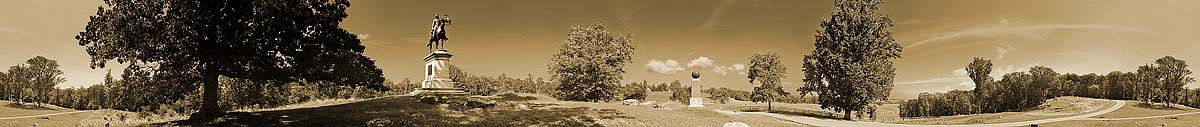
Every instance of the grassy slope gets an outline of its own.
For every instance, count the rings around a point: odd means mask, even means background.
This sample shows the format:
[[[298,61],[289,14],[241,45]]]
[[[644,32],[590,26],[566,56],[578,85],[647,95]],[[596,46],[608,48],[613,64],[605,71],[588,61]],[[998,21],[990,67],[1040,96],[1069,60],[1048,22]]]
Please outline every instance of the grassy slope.
[[[1048,126],[1065,126],[1112,127],[1123,127],[1146,126],[1158,126],[1164,124],[1168,126],[1199,126],[1200,114],[1192,114],[1188,115],[1176,116],[1177,119],[1169,119],[1173,117],[1164,117],[1124,120],[1092,120],[1066,121],[1041,124]],[[1166,115],[1193,112],[1200,112],[1200,110],[1192,109],[1170,108],[1159,105],[1148,105],[1135,101],[1127,101],[1126,105],[1116,111],[1091,118],[1125,118]]]
[[[52,108],[42,107],[36,106],[32,104],[18,104],[13,102],[7,101],[0,101],[0,117],[8,117],[21,116],[36,115],[45,114],[74,111],[75,110],[56,108]],[[52,105],[47,107],[53,107]]]
[[[1128,118],[1132,117],[1153,116],[1173,114],[1192,112],[1200,111],[1200,110],[1169,107],[1167,107],[1160,105],[1156,105],[1148,104],[1136,101],[1127,101],[1126,105],[1117,110],[1110,113],[1105,114],[1093,117],[1091,118]]]
[[[1100,99],[1095,99],[1076,97],[1060,97],[1048,101],[1035,110],[1023,112],[1008,112],[980,114],[964,115],[933,118],[894,121],[893,123],[912,124],[975,124],[998,123],[1015,122],[1065,117],[1083,114],[1098,111],[1102,108],[1114,105],[1115,103],[1108,101],[1104,101]]]

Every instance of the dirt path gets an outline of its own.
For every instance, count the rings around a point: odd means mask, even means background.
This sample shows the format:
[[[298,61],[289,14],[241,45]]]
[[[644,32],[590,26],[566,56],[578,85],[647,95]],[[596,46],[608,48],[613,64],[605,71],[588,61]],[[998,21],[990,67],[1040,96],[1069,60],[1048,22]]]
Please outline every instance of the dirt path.
[[[884,126],[907,127],[998,127],[1021,126],[1026,126],[1032,124],[1053,122],[1075,120],[1098,120],[1093,118],[1087,118],[1089,117],[1096,116],[1114,111],[1125,105],[1125,101],[1116,101],[1115,105],[1106,109],[1091,113],[1075,116],[1027,121],[1003,123],[981,124],[953,125],[924,125],[902,124],[886,123],[857,121],[849,121],[830,119],[824,119],[809,117],[784,115],[771,113],[755,112],[744,112],[744,114],[749,114],[767,116],[804,124],[819,126]],[[1149,118],[1158,117],[1166,117],[1164,116],[1152,116]],[[1186,115],[1187,113],[1183,114],[1173,114],[1176,115]],[[1125,118],[1114,118],[1117,119],[1127,119]],[[729,112],[727,111],[717,111],[720,112]],[[1193,112],[1196,113],[1200,113],[1200,112]]]
[[[55,113],[36,115],[22,116],[8,117],[0,118],[0,120],[13,119],[30,118],[46,116],[58,115],[69,114],[80,113],[85,112],[87,111],[75,111],[71,112],[67,112]]]

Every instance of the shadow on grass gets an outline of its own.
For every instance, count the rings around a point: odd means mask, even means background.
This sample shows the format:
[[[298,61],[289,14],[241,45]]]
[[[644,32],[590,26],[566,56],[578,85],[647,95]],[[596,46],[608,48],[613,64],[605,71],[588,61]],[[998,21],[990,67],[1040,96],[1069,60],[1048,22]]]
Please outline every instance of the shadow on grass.
[[[513,101],[524,101],[535,100],[538,98],[526,96],[520,96],[516,94],[512,93],[504,93],[506,94],[501,94],[496,96],[501,97],[496,101],[506,101],[504,102]]]
[[[206,121],[185,120],[151,124],[142,126],[306,126],[406,126],[429,127],[476,126],[569,126],[573,127],[584,126],[600,126],[595,120],[594,116],[601,118],[622,118],[621,114],[615,111],[595,110],[584,107],[572,108],[548,108],[526,109],[504,108],[477,109],[462,111],[440,110],[436,105],[421,103],[416,97],[406,96],[396,96],[346,104],[320,107],[273,111],[255,112],[238,112],[230,113],[216,120]]]
[[[786,115],[801,116],[818,118],[827,119],[842,119],[834,114],[826,111],[801,109],[782,107],[773,107],[768,113],[773,113]],[[735,110],[743,112],[768,112],[768,107],[764,106],[742,106],[740,107],[735,107]]]
[[[1159,104],[1153,104],[1141,102],[1138,103],[1133,106],[1140,108],[1152,109],[1157,110],[1186,110],[1184,109],[1183,109],[1175,107],[1169,107],[1165,105]]]
[[[55,109],[40,106],[33,104],[28,105],[15,103],[9,103],[5,105],[6,107],[15,108],[26,110],[53,110]]]

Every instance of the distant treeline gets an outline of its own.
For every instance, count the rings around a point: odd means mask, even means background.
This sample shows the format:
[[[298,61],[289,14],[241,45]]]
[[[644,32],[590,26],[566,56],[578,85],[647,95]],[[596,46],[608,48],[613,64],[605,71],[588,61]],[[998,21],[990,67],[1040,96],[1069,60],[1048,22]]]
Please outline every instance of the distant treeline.
[[[708,98],[715,100],[719,103],[725,103],[729,100],[747,101],[756,102],[764,102],[762,98],[756,101],[751,91],[744,90],[740,90],[732,89],[722,87],[720,88],[710,88],[701,91],[710,95]],[[773,102],[792,103],[808,103],[813,104],[817,103],[817,98],[810,96],[802,96],[798,94],[788,94],[772,98]]]
[[[1075,96],[1121,100],[1134,100],[1164,104],[1168,106],[1172,103],[1196,107],[1200,107],[1200,89],[1187,90],[1183,86],[1194,81],[1185,61],[1166,56],[1159,59],[1150,64],[1139,66],[1136,72],[1128,72],[1114,71],[1104,75],[1092,73],[1081,75],[1069,73],[1061,74],[1047,67],[1039,66],[1032,67],[1028,72],[1016,72],[1005,74],[1000,81],[993,81],[989,75],[992,67],[991,61],[979,58],[967,65],[966,69],[975,84],[975,90],[956,90],[945,93],[921,93],[917,99],[907,101],[900,106],[900,113],[901,117],[941,116],[1018,111],[1024,111],[1042,104],[1046,99],[1064,96]]]
[[[449,78],[455,82],[456,87],[466,89],[471,95],[493,95],[508,92],[542,94],[548,95],[552,94],[557,86],[551,82],[547,81],[540,77],[534,78],[531,74],[525,78],[515,78],[502,74],[498,76],[494,77],[483,76],[475,74],[470,74],[453,65],[449,66]]]
[[[21,103],[51,104],[61,107],[81,110],[102,109],[111,109],[138,112],[143,115],[157,114],[162,115],[184,115],[198,111],[201,91],[198,84],[171,84],[169,79],[154,79],[155,66],[132,64],[127,67],[119,80],[110,73],[105,75],[104,82],[84,87],[53,88],[65,81],[56,61],[39,56],[30,59],[25,63],[10,66],[7,71],[0,72],[0,100],[5,100]],[[249,109],[268,108],[325,99],[368,98],[389,94],[401,94],[395,91],[386,92],[360,87],[350,87],[342,85],[335,85],[330,82],[309,82],[302,80],[291,82],[280,82],[268,80],[252,80],[221,77],[219,81],[222,88],[220,92],[220,104],[225,110],[234,109]]]

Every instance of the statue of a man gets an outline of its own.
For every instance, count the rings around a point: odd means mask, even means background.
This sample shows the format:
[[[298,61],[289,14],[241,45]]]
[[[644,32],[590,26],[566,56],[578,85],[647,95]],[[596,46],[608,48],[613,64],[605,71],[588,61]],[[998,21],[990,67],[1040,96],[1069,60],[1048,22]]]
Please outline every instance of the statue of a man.
[[[433,22],[433,28],[431,28],[431,37],[430,41],[427,45],[431,51],[434,49],[443,49],[443,45],[447,39],[445,26],[450,25],[451,20],[448,15],[440,15],[442,16],[435,15],[435,18]]]

